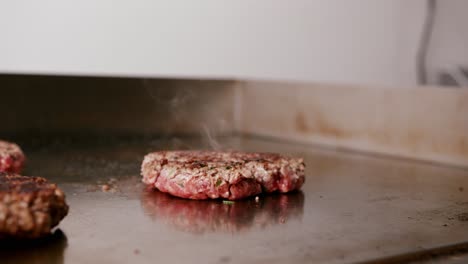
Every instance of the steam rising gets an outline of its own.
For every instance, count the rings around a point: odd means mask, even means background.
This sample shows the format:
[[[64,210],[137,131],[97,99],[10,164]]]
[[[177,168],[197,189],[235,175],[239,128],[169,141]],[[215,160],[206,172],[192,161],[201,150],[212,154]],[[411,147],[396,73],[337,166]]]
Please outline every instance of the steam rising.
[[[205,136],[208,141],[209,146],[210,144],[211,149],[215,150],[219,150],[221,149],[221,145],[219,143],[211,134],[211,132],[208,126],[207,125],[203,125],[203,132],[202,136]]]
[[[203,81],[185,81],[163,80],[153,80],[143,79],[142,84],[147,93],[154,103],[154,111],[158,113],[162,120],[155,120],[155,122],[163,122],[159,125],[163,142],[170,142],[169,147],[173,149],[191,149],[200,147],[200,142],[194,142],[193,138],[189,137],[181,137],[181,135],[193,134],[201,136],[203,148],[215,150],[219,150],[223,147],[216,138],[223,132],[227,130],[228,123],[225,118],[213,105],[213,101],[206,100],[215,100],[216,96],[211,97],[211,92],[215,93],[221,91],[216,87],[206,87]]]

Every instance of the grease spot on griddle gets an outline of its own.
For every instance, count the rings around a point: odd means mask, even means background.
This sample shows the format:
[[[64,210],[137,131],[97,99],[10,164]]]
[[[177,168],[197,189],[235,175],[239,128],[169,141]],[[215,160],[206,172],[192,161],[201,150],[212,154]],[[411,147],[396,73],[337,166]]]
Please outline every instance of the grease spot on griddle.
[[[309,129],[303,112],[299,112],[296,116],[296,129],[300,132],[308,132]]]
[[[468,212],[463,212],[465,213],[461,213],[457,215],[457,218],[459,221],[466,222],[468,221]]]
[[[222,256],[219,260],[220,263],[227,263],[231,261],[231,257],[227,256]]]
[[[382,196],[384,197],[380,197],[368,200],[371,202],[389,201],[391,201],[399,199],[399,197],[397,196]]]
[[[345,131],[336,127],[335,125],[331,124],[329,120],[323,114],[318,111],[313,111],[311,120],[313,122],[308,122],[305,114],[301,111],[296,114],[295,121],[296,130],[303,133],[314,133],[335,138],[343,138],[351,136]]]

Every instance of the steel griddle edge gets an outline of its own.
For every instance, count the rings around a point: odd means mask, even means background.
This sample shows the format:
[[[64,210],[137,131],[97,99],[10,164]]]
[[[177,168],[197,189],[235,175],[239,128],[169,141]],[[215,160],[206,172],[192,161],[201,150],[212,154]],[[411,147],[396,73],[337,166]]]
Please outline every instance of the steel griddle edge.
[[[225,205],[220,201],[189,201],[146,190],[140,182],[139,168],[143,155],[153,150],[206,148],[208,144],[204,140],[190,137],[176,139],[141,137],[132,137],[78,140],[59,138],[32,139],[10,138],[22,145],[28,158],[26,174],[46,177],[55,182],[66,192],[71,211],[53,235],[40,241],[24,243],[3,243],[0,250],[1,263],[242,263],[402,263],[413,261],[440,261],[441,256],[430,255],[431,249],[452,245],[465,245],[468,240],[468,170],[409,161],[367,156],[257,138],[233,136],[219,139],[224,148],[241,150],[278,152],[304,157],[306,165],[306,182],[301,192],[284,195],[261,196],[257,203],[253,198]],[[453,256],[448,249],[446,254],[441,254],[445,263],[465,263],[467,255]],[[100,189],[103,184],[109,184],[112,188],[106,192]]]

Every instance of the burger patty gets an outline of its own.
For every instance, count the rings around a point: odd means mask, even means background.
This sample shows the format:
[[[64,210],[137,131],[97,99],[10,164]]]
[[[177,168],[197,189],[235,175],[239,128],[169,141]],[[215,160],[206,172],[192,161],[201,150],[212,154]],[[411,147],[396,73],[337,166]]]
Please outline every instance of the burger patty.
[[[5,172],[20,173],[25,161],[25,157],[22,151],[18,145],[5,141],[0,141],[0,172]]]
[[[46,179],[39,177],[30,177],[9,173],[0,173],[0,238],[38,238],[46,235],[68,214],[68,206],[65,201],[65,195],[55,184],[49,183]]]
[[[293,158],[270,153],[223,152],[215,151],[161,151],[147,154],[143,161],[141,171],[144,183],[153,186],[159,190],[179,197],[193,199],[215,199],[220,198],[235,200],[263,193],[279,192],[284,193],[299,189],[305,181],[304,173],[305,165],[302,158]]]

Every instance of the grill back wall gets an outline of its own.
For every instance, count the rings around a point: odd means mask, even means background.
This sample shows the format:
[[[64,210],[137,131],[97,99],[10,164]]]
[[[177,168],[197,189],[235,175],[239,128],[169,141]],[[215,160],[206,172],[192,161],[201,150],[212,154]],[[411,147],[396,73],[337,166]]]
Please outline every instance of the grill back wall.
[[[60,77],[9,75],[0,75],[0,80],[2,124],[0,134],[37,133],[100,134],[159,134],[163,135],[182,134],[198,134],[203,133],[220,134],[231,133],[234,129],[234,112],[233,104],[234,96],[233,81],[216,81],[153,79],[87,77]]]
[[[240,130],[246,133],[291,140],[303,143],[317,144],[340,149],[348,149],[460,166],[468,167],[468,89],[455,89],[439,87],[375,87],[351,85],[328,85],[312,83],[290,83],[253,81],[242,83],[242,114]]]
[[[10,134],[30,133],[34,135],[55,133],[74,134],[131,134],[172,136],[181,134],[198,135],[208,140],[212,137],[237,133],[319,145],[340,149],[354,150],[467,167],[468,163],[468,90],[436,87],[416,87],[390,88],[304,83],[221,80],[194,80],[123,78],[67,77],[0,75],[2,124],[0,135],[7,138]]]

